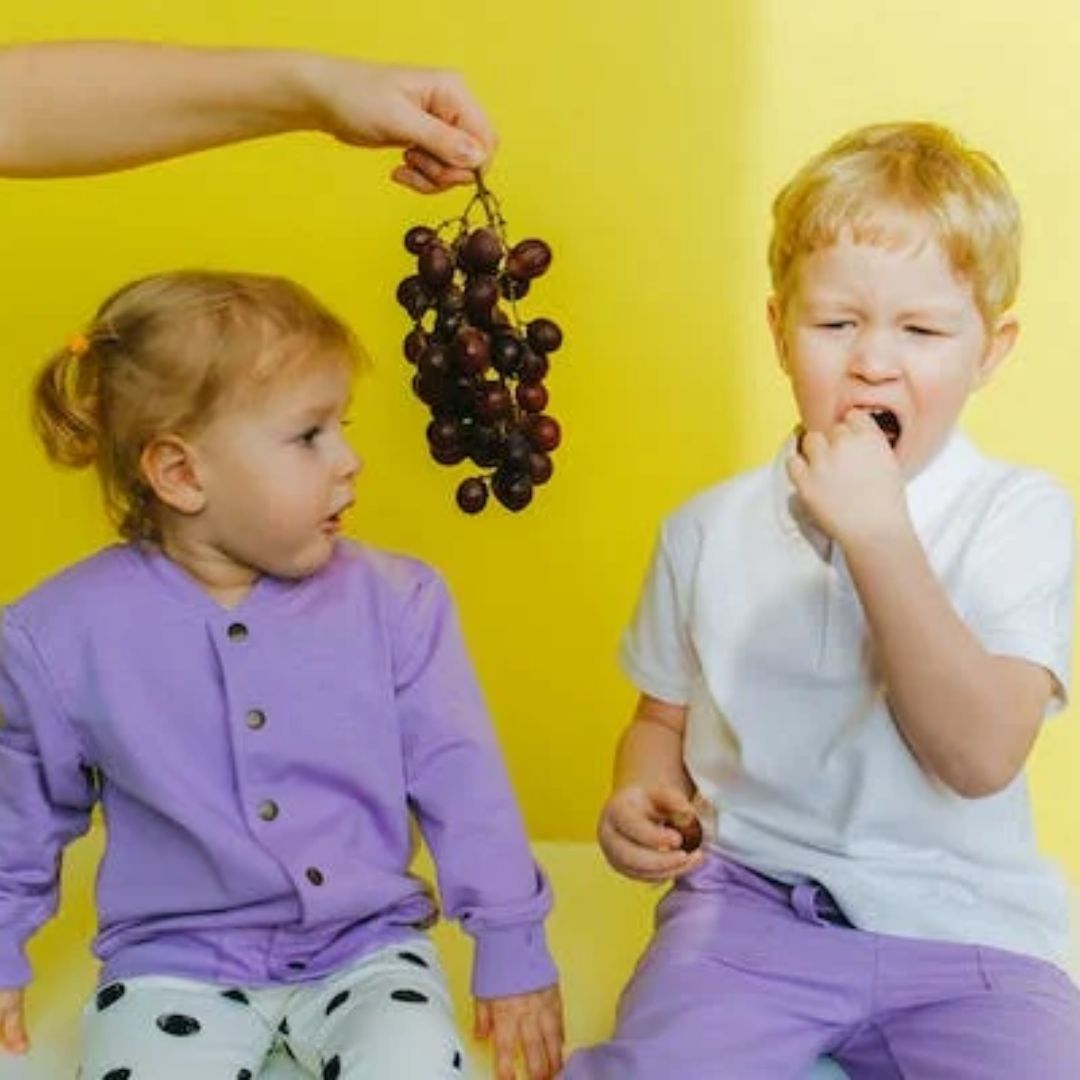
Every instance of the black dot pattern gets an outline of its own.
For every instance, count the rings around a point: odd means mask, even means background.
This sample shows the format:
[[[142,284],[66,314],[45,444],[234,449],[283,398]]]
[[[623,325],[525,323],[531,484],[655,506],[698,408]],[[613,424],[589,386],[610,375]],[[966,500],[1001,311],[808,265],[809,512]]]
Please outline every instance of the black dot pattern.
[[[246,1069],[241,1069],[237,1076],[236,1080],[253,1080],[253,1075],[250,1070]]]
[[[337,1009],[343,1005],[350,998],[350,992],[346,990],[336,994],[327,1005],[325,1011],[325,1015],[329,1016]]]
[[[462,1056],[460,1051],[455,1051],[452,1061],[453,1068],[460,1071],[462,1067]]]
[[[221,996],[240,1004],[246,1005],[250,1004],[248,996],[241,989],[230,989],[221,992]]]
[[[118,1001],[126,992],[126,987],[121,983],[116,983],[103,987],[96,996],[96,1006],[99,1012],[102,1012]]]
[[[159,1029],[167,1034],[178,1037],[187,1037],[198,1033],[201,1029],[201,1025],[195,1018],[182,1014],[165,1014],[157,1018],[156,1023]]]
[[[130,1069],[124,1068],[110,1070],[103,1075],[102,1080],[130,1080],[132,1073]]]
[[[283,1035],[288,1036],[290,1033],[290,1031],[288,1023],[287,1018],[281,1021],[278,1027],[278,1031]]]
[[[325,1063],[322,1072],[322,1080],[338,1080],[341,1074],[341,1063],[339,1055],[336,1055]]]
[[[409,1003],[427,1003],[429,1000],[427,996],[420,992],[412,989],[400,989],[392,992],[390,996],[392,1000]]]
[[[422,968],[429,968],[428,963],[420,956],[410,951],[401,951],[397,954],[399,958]]]

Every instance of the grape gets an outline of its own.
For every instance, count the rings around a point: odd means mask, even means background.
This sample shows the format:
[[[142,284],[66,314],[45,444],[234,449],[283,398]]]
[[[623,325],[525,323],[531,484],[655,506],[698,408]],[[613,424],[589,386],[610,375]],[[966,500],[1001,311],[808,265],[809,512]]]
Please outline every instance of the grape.
[[[506,416],[511,410],[511,397],[507,388],[498,382],[488,382],[482,388],[477,398],[477,411],[480,417],[489,421],[496,421]]]
[[[398,286],[397,295],[398,301],[414,319],[418,319],[431,305],[432,299],[419,275],[414,275],[404,279]]]
[[[497,500],[508,509],[515,512],[522,510],[531,502],[533,495],[533,488],[532,483],[528,476],[510,471],[497,470],[492,480],[492,490]]]
[[[551,320],[544,318],[538,318],[529,323],[527,329],[527,338],[531,346],[538,351],[546,354],[556,351],[562,343],[562,333],[558,325]]]
[[[441,344],[431,344],[421,354],[417,362],[418,370],[422,376],[439,377],[449,375],[451,368],[451,361],[449,353]]]
[[[517,402],[521,409],[528,413],[541,413],[547,404],[549,399],[548,392],[542,382],[530,383],[523,382],[518,385],[515,395]]]
[[[460,370],[468,375],[478,375],[486,370],[490,361],[490,348],[487,336],[480,330],[470,327],[461,327],[455,337],[454,355]]]
[[[403,351],[406,359],[415,364],[428,344],[428,337],[420,327],[414,327],[406,336],[403,343]]]
[[[543,275],[550,265],[552,256],[551,249],[544,241],[537,239],[530,239],[519,242],[511,250],[506,261],[506,274],[519,281],[526,281]]]
[[[459,507],[466,513],[475,514],[484,509],[488,498],[488,489],[482,478],[470,478],[463,481],[459,486],[456,493],[456,500]]]
[[[539,486],[548,482],[552,475],[554,468],[552,460],[548,454],[534,450],[529,456],[528,472],[534,485]]]
[[[529,468],[532,449],[528,438],[523,432],[515,430],[507,436],[503,454],[503,461],[506,467],[516,472],[526,472]]]
[[[548,375],[550,364],[547,358],[546,354],[534,352],[532,349],[526,348],[523,353],[520,365],[520,379],[527,383],[541,382]]]
[[[498,236],[491,229],[481,227],[470,233],[461,247],[458,260],[464,269],[478,272],[491,272],[498,268],[503,252],[503,248]]]
[[[451,283],[454,272],[454,264],[449,252],[441,243],[431,242],[421,252],[418,261],[419,276],[431,292],[437,293]]]
[[[492,310],[498,298],[498,284],[492,276],[484,274],[475,277],[469,281],[465,287],[463,305],[468,318],[476,325],[484,326],[491,322]]]
[[[437,238],[436,231],[425,226],[414,226],[406,232],[404,242],[406,250],[413,254],[417,255],[431,242]]]
[[[549,452],[557,448],[561,440],[561,431],[557,421],[544,413],[529,417],[525,430],[530,442],[535,449],[542,452]]]
[[[550,393],[544,382],[550,371],[549,355],[559,350],[564,338],[559,324],[545,317],[524,321],[517,306],[552,263],[550,245],[535,237],[510,244],[497,200],[478,174],[475,194],[462,215],[433,229],[419,224],[405,232],[405,249],[416,258],[415,271],[399,283],[396,298],[414,322],[402,345],[406,359],[415,366],[411,389],[430,411],[426,431],[427,451],[438,464],[452,466],[469,459],[483,472],[460,481],[455,492],[457,506],[465,513],[478,514],[493,499],[514,513],[530,505],[536,488],[549,482],[555,469],[550,455],[561,443],[560,424],[546,412]],[[487,222],[478,226],[470,222],[470,211],[477,206],[483,209]]]

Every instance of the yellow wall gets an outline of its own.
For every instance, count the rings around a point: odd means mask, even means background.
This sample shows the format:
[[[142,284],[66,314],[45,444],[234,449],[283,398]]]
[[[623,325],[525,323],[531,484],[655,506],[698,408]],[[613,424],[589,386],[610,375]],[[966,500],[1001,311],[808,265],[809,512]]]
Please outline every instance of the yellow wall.
[[[106,538],[89,478],[57,475],[42,463],[25,426],[23,389],[39,358],[81,323],[95,302],[119,281],[155,268],[195,263],[282,272],[302,279],[356,324],[378,365],[361,392],[355,438],[368,463],[352,531],[381,545],[412,551],[442,566],[454,588],[531,828],[536,836],[586,838],[606,786],[612,745],[633,698],[612,661],[618,633],[630,610],[658,518],[695,489],[771,454],[793,414],[763,329],[764,251],[771,193],[806,156],[846,127],[876,119],[925,116],[952,124],[1000,158],[1024,202],[1028,225],[1023,340],[1010,369],[971,407],[969,429],[989,450],[1053,469],[1080,496],[1074,353],[1080,309],[1068,296],[1080,234],[1078,101],[1080,18],[1066,2],[993,3],[862,0],[549,0],[541,5],[413,0],[407,4],[262,1],[52,0],[47,5],[6,5],[1,37],[144,36],[207,42],[295,45],[461,66],[493,114],[504,141],[492,179],[515,237],[540,234],[552,243],[557,260],[524,309],[561,320],[569,340],[555,360],[552,407],[568,434],[553,483],[525,514],[463,518],[451,505],[455,475],[425,459],[423,409],[410,398],[398,343],[406,326],[392,293],[408,264],[399,237],[412,222],[442,220],[464,204],[459,192],[426,201],[383,183],[389,157],[347,152],[318,137],[291,138],[222,151],[106,179],[0,185],[1,330],[6,388],[0,399],[0,455],[8,463],[0,597],[12,596]],[[1071,781],[1080,752],[1080,732],[1068,717],[1047,731],[1033,769],[1045,843],[1080,879],[1080,814]]]

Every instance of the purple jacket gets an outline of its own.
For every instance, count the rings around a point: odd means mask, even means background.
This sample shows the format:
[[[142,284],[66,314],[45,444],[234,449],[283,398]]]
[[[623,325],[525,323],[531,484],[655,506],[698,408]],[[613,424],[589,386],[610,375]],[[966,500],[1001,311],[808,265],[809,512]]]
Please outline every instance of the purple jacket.
[[[531,858],[521,820],[445,587],[433,571],[416,561],[341,542],[327,567],[302,581],[261,578],[247,597],[231,611],[218,606],[184,571],[156,551],[114,546],[54,577],[3,612],[0,671],[0,986],[15,987],[30,979],[24,942],[56,909],[60,848],[87,828],[93,804],[101,800],[108,841],[98,880],[99,932],[94,944],[106,980],[150,973],[178,975],[223,984],[254,986],[310,980],[431,923],[437,911],[427,886],[408,872],[414,849],[410,810],[433,854],[444,908],[476,941],[472,992],[486,998],[538,989],[557,981],[542,927],[552,901],[543,875]]]

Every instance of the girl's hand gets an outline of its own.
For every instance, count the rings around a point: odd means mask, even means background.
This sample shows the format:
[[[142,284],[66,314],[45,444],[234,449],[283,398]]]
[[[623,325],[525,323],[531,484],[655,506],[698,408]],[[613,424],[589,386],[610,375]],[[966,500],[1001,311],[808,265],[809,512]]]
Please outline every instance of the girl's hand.
[[[559,987],[556,985],[536,992],[475,1001],[474,1037],[483,1040],[492,1039],[496,1080],[514,1080],[517,1075],[516,1059],[520,1050],[530,1080],[550,1080],[561,1070],[564,1036],[563,1011]]]
[[[616,791],[609,799],[602,812],[598,830],[598,839],[605,856],[614,869],[628,877],[657,884],[678,877],[698,867],[704,858],[701,849],[688,854],[681,850],[682,835],[672,823],[686,821],[695,817],[693,805],[683,792],[672,786],[647,787],[632,785]]]
[[[24,994],[23,989],[0,989],[0,1045],[9,1053],[24,1054],[30,1049],[30,1043],[25,1027],[23,1002]]]
[[[853,410],[827,433],[810,431],[803,435],[799,451],[788,460],[787,469],[793,485],[817,525],[842,547],[904,527],[908,519],[901,468],[886,438],[870,415],[863,411]]]

